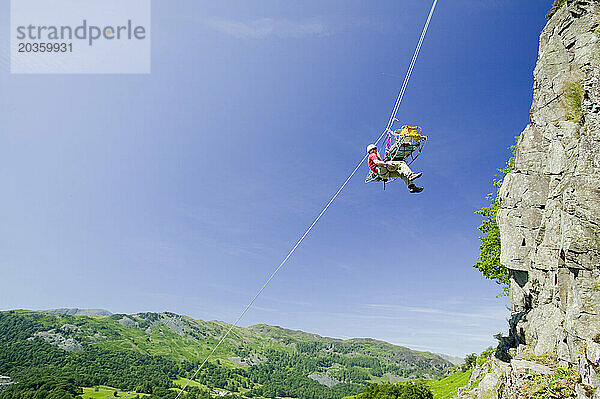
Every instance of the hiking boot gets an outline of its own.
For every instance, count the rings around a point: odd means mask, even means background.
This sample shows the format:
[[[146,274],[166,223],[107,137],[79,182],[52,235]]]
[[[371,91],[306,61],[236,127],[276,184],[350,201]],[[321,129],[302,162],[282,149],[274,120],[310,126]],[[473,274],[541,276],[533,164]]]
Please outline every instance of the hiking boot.
[[[409,178],[409,180],[413,181],[414,180],[422,176],[422,172],[417,172],[419,173],[412,173]]]
[[[419,193],[423,191],[423,188],[421,187],[417,187],[416,185],[412,184],[409,186],[408,186],[410,193]]]

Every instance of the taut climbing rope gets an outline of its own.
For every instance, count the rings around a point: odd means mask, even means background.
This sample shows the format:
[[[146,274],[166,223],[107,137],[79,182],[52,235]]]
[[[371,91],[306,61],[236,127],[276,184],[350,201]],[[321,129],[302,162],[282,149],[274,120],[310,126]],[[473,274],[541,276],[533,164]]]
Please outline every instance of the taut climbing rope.
[[[224,341],[233,329],[248,311],[260,295],[276,275],[282,268],[308,235],[316,224],[329,208],[358,170],[362,164],[367,159],[368,153],[361,160],[318,215],[275,270],[271,274],[268,279],[235,321],[204,360],[192,376],[185,384],[176,397],[178,399],[185,390],[189,384],[197,375],[210,358]],[[386,135],[394,122],[405,92],[425,37],[438,0],[434,0],[433,4],[430,11],[415,51],[402,86],[397,98],[394,108],[389,119],[388,124],[375,143],[377,145],[382,138]]]

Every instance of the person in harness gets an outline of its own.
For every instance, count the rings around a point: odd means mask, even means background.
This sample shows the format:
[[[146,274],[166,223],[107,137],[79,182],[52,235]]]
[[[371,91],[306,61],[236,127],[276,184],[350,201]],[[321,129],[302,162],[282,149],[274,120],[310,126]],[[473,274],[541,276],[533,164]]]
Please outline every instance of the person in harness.
[[[424,189],[415,185],[414,180],[422,176],[422,172],[414,173],[404,161],[392,161],[384,162],[378,153],[376,145],[372,144],[367,146],[368,162],[369,167],[379,179],[385,181],[394,178],[401,178],[405,183],[411,193],[419,193]]]

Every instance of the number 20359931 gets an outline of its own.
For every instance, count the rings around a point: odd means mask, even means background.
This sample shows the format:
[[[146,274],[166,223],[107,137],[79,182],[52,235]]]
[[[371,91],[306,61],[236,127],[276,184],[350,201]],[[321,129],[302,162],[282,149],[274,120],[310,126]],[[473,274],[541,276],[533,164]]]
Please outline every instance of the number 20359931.
[[[22,42],[18,44],[18,52],[21,53],[68,53],[73,52],[72,43],[28,43]]]

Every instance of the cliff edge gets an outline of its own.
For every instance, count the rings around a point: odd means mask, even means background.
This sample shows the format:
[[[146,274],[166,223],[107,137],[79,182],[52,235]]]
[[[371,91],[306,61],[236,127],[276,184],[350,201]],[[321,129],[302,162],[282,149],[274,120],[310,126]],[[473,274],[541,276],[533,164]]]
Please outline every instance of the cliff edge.
[[[589,362],[597,364],[600,358],[600,305],[600,1],[570,1],[555,13],[543,31],[540,40],[539,59],[534,72],[534,92],[530,123],[519,137],[516,149],[514,170],[505,177],[500,193],[500,208],[497,219],[501,236],[501,263],[510,270],[511,282],[510,293],[512,316],[511,324],[512,356],[528,356],[556,355],[558,361],[581,366],[583,381],[598,386],[598,380]]]
[[[504,179],[499,195],[500,207],[497,217],[501,238],[501,263],[509,269],[511,310],[510,335],[501,339],[497,357],[475,371],[470,385],[461,392],[460,397],[495,398],[568,397],[600,399],[599,379],[600,365],[600,0],[567,0],[550,18],[540,37],[539,56],[534,72],[534,87],[530,123],[518,138],[513,169]],[[554,396],[543,396],[543,389],[555,390]]]

